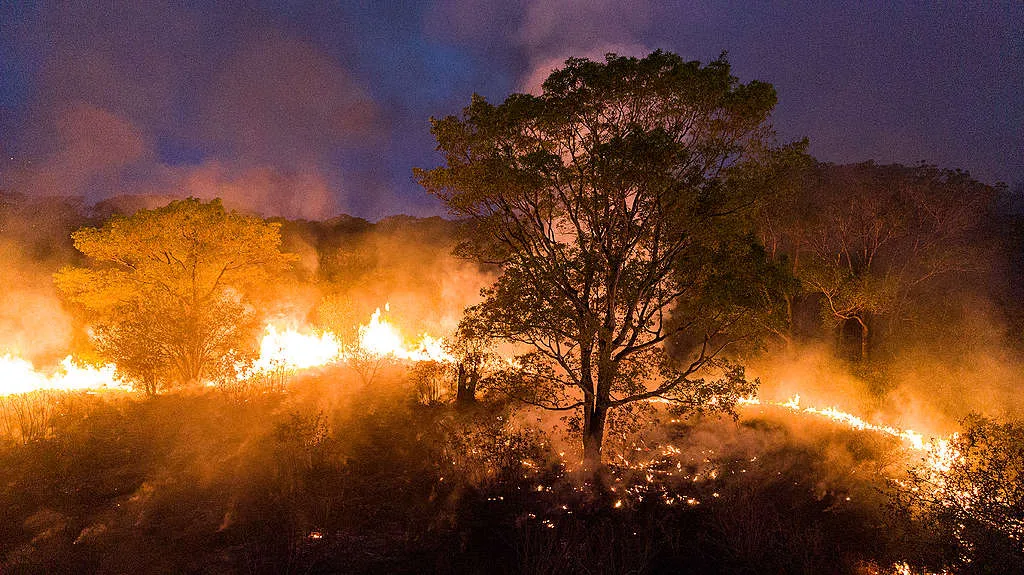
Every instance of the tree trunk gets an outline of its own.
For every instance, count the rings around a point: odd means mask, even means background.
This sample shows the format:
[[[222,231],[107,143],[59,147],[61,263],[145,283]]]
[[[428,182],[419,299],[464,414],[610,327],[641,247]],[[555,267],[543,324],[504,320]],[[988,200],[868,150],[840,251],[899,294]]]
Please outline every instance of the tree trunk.
[[[863,318],[857,317],[857,320],[861,328],[861,336],[860,357],[861,361],[867,361],[869,354],[869,330],[867,322]]]
[[[607,407],[595,404],[584,406],[584,426],[583,433],[584,455],[584,466],[591,471],[598,471],[602,465],[602,458],[603,436],[607,413]]]
[[[457,388],[456,403],[460,405],[466,405],[475,403],[475,390],[478,376],[474,370],[467,369],[464,363],[460,362],[458,366],[457,375]]]

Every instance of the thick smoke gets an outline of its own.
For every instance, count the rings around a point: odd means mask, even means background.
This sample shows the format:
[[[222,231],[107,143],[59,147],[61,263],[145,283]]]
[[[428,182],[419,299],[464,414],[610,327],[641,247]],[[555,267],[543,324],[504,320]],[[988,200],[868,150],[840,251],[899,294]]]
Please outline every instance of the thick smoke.
[[[61,357],[68,352],[74,332],[73,318],[63,308],[54,288],[50,274],[36,262],[29,261],[22,255],[20,246],[7,242],[0,242],[0,261],[4,261],[4,295],[0,300],[0,357],[6,353],[13,353],[39,362],[43,362]]]
[[[0,355],[11,353],[22,356],[38,364],[48,363],[61,358],[73,349],[77,326],[73,318],[62,305],[52,281],[52,275],[60,266],[71,262],[75,256],[70,237],[72,231],[86,222],[80,201],[51,198],[31,200],[14,195],[0,194],[0,260],[3,266],[3,294],[0,298]]]
[[[244,10],[184,10],[163,2],[122,3],[105,11],[83,3],[42,10],[39,20],[26,23],[20,31],[26,46],[39,51],[42,60],[31,94],[31,106],[18,139],[19,161],[2,175],[1,188],[33,195],[75,195],[94,201],[127,193],[224,198],[227,204],[269,215],[318,218],[331,216],[346,208],[345,194],[356,193],[346,185],[346,176],[336,167],[338,151],[355,143],[372,148],[379,128],[376,106],[365,89],[345,68],[344,63],[319,47]]]

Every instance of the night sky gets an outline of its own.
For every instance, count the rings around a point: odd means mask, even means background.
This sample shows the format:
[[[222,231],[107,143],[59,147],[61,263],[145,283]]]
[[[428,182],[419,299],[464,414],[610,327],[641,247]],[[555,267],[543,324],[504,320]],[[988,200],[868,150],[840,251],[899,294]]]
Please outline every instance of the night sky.
[[[39,3],[5,0],[0,7],[0,189],[35,194],[81,195],[92,201],[120,194],[223,196],[236,205],[271,215],[318,218],[344,212],[372,219],[395,213],[442,214],[444,210],[414,183],[410,169],[438,164],[427,119],[458,112],[476,91],[496,103],[513,91],[535,91],[548,72],[569,56],[601,57],[607,52],[640,56],[658,48],[706,62],[726,50],[738,78],[771,82],[780,95],[773,121],[782,141],[809,137],[811,154],[828,161],[926,162],[966,170],[985,183],[1024,182],[1024,1],[953,2],[674,2],[459,0],[402,3],[258,2],[247,5],[155,2]]]

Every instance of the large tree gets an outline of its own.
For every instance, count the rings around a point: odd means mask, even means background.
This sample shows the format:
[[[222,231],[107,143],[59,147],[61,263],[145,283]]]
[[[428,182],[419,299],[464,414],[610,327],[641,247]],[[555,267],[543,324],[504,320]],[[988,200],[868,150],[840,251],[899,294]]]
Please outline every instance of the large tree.
[[[153,210],[141,210],[130,216],[115,216],[99,228],[85,227],[73,233],[74,246],[90,260],[89,267],[71,267],[61,270],[55,277],[59,290],[87,311],[99,353],[151,393],[163,384],[196,382],[205,377],[230,350],[242,348],[252,333],[254,310],[249,297],[293,259],[280,251],[279,224],[266,222],[261,218],[225,210],[219,199],[207,203],[190,197]]]
[[[800,261],[794,271],[807,291],[820,295],[825,322],[841,329],[850,324],[859,334],[858,354],[861,360],[869,359],[872,335],[878,319],[894,320],[910,315],[915,299],[950,275],[981,270],[975,233],[994,197],[994,189],[976,181],[964,172],[939,169],[933,166],[876,165],[870,162],[852,165],[819,165],[810,171],[792,207],[793,217],[785,224],[794,261]]]
[[[724,57],[703,66],[660,51],[641,59],[608,55],[603,63],[574,58],[548,76],[541,95],[512,94],[498,107],[475,95],[461,116],[432,121],[432,131],[446,162],[440,168],[416,171],[418,180],[457,216],[469,220],[469,235],[460,248],[465,256],[500,266],[501,277],[484,292],[485,300],[473,310],[497,337],[523,345],[529,351],[519,358],[520,398],[549,409],[582,410],[584,456],[592,466],[600,463],[605,426],[610,410],[644,400],[664,400],[685,409],[731,409],[739,395],[752,391],[740,368],[723,362],[723,350],[752,333],[766,300],[757,271],[769,272],[764,253],[745,232],[746,217],[757,204],[760,179],[751,167],[771,156],[772,132],[767,120],[777,98],[771,85],[755,81],[743,85],[732,74]]]

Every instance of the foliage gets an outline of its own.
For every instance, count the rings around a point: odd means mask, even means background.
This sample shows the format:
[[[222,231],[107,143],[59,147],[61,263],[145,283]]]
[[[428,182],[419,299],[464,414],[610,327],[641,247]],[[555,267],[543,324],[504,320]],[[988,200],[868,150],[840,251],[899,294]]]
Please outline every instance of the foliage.
[[[91,267],[71,267],[61,270],[55,277],[58,288],[73,302],[81,305],[95,325],[94,335],[98,352],[152,394],[162,384],[195,382],[203,378],[228,351],[248,344],[256,318],[251,299],[272,275],[291,263],[292,257],[280,252],[279,225],[254,217],[226,211],[219,200],[204,202],[190,197],[153,210],[141,210],[129,217],[116,215],[100,228],[84,228],[72,234],[76,248],[91,260]]]
[[[860,358],[867,359],[873,317],[903,318],[913,310],[912,300],[947,275],[977,271],[980,265],[970,232],[979,225],[993,197],[993,189],[970,178],[966,173],[923,165],[912,167],[867,163],[845,166],[823,164],[805,172],[801,188],[793,191],[787,204],[764,216],[764,225],[771,228],[771,236],[790,251],[796,273],[805,289],[821,296],[823,320],[832,327],[854,321],[861,331]]]
[[[432,130],[446,163],[440,168],[416,171],[420,183],[445,202],[454,215],[470,219],[468,239],[459,247],[462,255],[501,266],[501,275],[475,310],[497,338],[526,346],[530,351],[520,359],[520,383],[528,382],[539,405],[555,409],[583,408],[586,457],[599,460],[607,411],[627,403],[656,398],[687,403],[715,398],[714,406],[728,410],[737,397],[752,390],[739,372],[724,362],[721,352],[751,335],[772,300],[764,297],[764,283],[742,271],[761,265],[763,253],[749,244],[744,228],[760,189],[747,171],[755,159],[773,153],[768,116],[775,103],[774,88],[761,82],[738,83],[724,57],[703,66],[660,51],[642,59],[608,56],[603,63],[573,58],[547,79],[542,96],[514,94],[495,107],[476,95],[461,116],[434,120]]]
[[[1000,422],[973,415],[965,421],[961,432],[951,440],[950,448],[953,454],[948,469],[940,473],[928,467],[911,469],[908,481],[898,486],[897,503],[903,508],[922,516],[922,520],[944,535],[943,543],[952,544],[945,558],[957,573],[1007,573],[1024,565],[1024,424],[1017,422]]]

